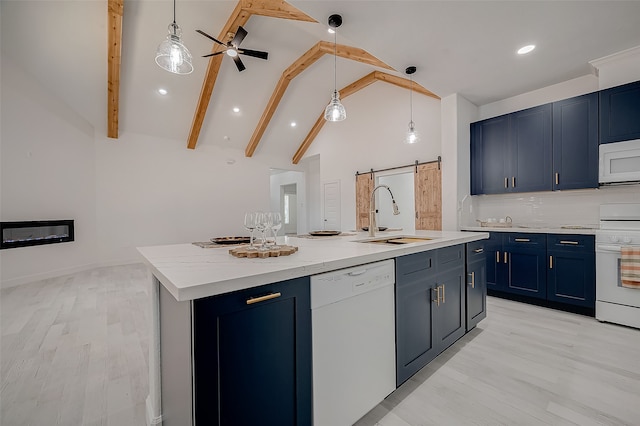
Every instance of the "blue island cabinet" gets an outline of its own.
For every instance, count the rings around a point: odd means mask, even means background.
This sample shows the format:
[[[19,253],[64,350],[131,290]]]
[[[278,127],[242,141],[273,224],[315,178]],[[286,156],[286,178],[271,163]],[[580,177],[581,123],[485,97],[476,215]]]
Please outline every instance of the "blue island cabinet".
[[[222,295],[195,300],[193,304],[194,338],[195,425],[243,426],[267,425],[290,426],[310,426],[312,422],[311,320],[309,278],[305,277]]]
[[[465,245],[457,245],[436,250],[412,254],[396,258],[396,381],[399,386],[466,333],[465,295]]]
[[[482,240],[467,244],[467,258],[466,262],[467,266],[466,305],[466,330],[468,331],[475,327],[480,321],[486,317],[487,267],[485,249],[486,240]]]

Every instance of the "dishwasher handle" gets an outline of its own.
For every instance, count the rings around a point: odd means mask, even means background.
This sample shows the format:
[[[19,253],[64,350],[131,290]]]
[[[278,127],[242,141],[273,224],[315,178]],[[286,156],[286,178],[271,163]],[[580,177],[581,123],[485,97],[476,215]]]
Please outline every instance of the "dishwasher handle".
[[[349,276],[357,276],[365,274],[367,271],[367,269],[362,269],[360,270],[352,271],[346,274]]]

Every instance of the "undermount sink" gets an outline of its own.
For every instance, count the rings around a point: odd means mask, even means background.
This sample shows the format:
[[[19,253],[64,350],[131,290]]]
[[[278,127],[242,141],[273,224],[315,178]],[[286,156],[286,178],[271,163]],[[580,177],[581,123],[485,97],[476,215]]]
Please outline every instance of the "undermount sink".
[[[428,241],[434,239],[428,237],[406,236],[395,236],[393,237],[371,238],[362,240],[358,240],[355,242],[362,243],[385,244],[398,245],[416,243]]]

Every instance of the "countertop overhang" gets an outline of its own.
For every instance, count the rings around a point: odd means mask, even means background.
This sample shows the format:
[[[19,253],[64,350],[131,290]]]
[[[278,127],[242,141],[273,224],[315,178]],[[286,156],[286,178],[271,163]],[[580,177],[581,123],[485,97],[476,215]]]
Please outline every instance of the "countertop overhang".
[[[554,227],[550,225],[539,225],[541,226],[533,225],[529,226],[515,225],[511,227],[489,227],[491,226],[484,227],[476,226],[462,227],[463,231],[501,232],[524,233],[537,233],[560,234],[589,235],[595,235],[598,228],[594,227]]]
[[[433,238],[427,241],[401,245],[371,244],[356,242],[369,238],[365,231],[356,235],[328,237],[312,239],[293,237],[278,237],[278,243],[291,245],[299,247],[299,251],[289,256],[266,258],[236,258],[228,253],[229,247],[201,248],[190,243],[170,245],[139,247],[138,249],[152,273],[173,296],[178,301],[192,300],[231,292],[290,279],[317,274],[401,256],[489,238],[488,229],[483,229],[479,232],[418,231],[409,235]],[[410,234],[400,232],[384,232],[377,235],[381,237]]]

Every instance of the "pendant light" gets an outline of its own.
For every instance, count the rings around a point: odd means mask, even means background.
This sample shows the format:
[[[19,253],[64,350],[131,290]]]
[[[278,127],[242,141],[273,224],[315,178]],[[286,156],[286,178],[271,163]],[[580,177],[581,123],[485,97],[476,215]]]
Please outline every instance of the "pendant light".
[[[412,118],[412,93],[413,85],[412,74],[416,72],[416,66],[410,66],[405,69],[406,74],[410,76],[411,85],[410,86],[410,121],[408,126],[408,130],[405,137],[405,142],[409,144],[413,144],[419,142],[419,136],[415,129],[415,125]]]
[[[337,91],[336,82],[337,54],[337,41],[335,29],[339,27],[342,23],[342,16],[336,14],[329,16],[328,23],[330,27],[334,28],[334,89],[331,100],[325,109],[324,120],[334,122],[346,120],[346,112],[345,108],[341,103],[339,97],[339,92]]]
[[[193,71],[192,56],[186,46],[182,43],[181,38],[182,32],[175,19],[176,0],[173,0],[173,22],[168,27],[168,33],[167,37],[157,48],[155,60],[160,67],[170,72],[177,74],[189,74]]]

